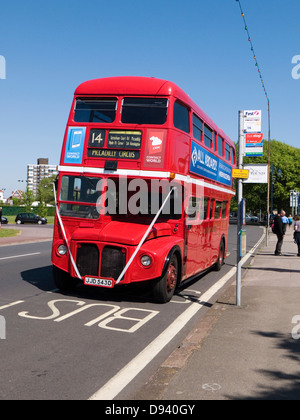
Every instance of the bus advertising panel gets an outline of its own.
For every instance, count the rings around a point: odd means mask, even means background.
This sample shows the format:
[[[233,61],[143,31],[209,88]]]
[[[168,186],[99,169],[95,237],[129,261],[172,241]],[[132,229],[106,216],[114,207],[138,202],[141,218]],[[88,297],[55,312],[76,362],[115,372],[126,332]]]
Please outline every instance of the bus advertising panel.
[[[192,141],[192,150],[190,168],[191,172],[209,179],[223,184],[227,186],[231,186],[232,178],[232,167],[196,143]]]

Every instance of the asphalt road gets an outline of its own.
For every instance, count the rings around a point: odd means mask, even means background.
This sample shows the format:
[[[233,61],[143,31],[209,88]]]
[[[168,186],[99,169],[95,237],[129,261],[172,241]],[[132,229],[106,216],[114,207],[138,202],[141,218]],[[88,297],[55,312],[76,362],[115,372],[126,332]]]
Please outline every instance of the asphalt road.
[[[232,225],[230,230],[228,247],[230,254],[221,272],[211,271],[199,277],[198,281],[188,284],[176,294],[169,304],[159,305],[152,302],[149,295],[138,287],[129,287],[110,290],[79,286],[74,294],[64,294],[54,289],[51,273],[51,242],[0,247],[0,362],[0,399],[5,400],[31,399],[36,400],[86,400],[92,396],[109,399],[133,396],[139,388],[177,346],[205,313],[209,305],[201,303],[201,296],[211,296],[211,303],[215,302],[229,280],[227,279],[218,292],[211,295],[210,291],[236,265],[236,226]],[[247,250],[251,249],[261,237],[263,230],[256,226],[247,226]],[[107,385],[112,383],[114,391]]]

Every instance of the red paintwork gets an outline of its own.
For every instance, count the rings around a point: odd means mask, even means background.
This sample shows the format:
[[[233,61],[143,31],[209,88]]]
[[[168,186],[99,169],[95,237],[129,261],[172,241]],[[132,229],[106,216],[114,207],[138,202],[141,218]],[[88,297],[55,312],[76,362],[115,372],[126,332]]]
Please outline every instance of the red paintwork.
[[[118,160],[118,170],[152,171],[152,177],[161,178],[157,170],[190,177],[196,180],[201,178],[189,173],[191,150],[191,139],[198,143],[192,136],[173,127],[173,104],[177,98],[194,112],[234,149],[234,144],[198,106],[174,83],[160,79],[136,77],[118,77],[92,80],[81,84],[76,90],[69,117],[63,145],[60,164],[65,168],[60,171],[59,189],[62,175],[75,175],[74,169],[77,165],[64,163],[68,127],[87,127],[82,164],[78,165],[78,175],[82,172],[82,168],[103,168],[108,158],[88,158],[86,153],[90,128],[116,129],[141,131],[143,137],[140,160]],[[184,216],[179,220],[170,220],[165,223],[156,224],[149,240],[145,242],[121,284],[154,279],[161,276],[167,255],[175,245],[180,250],[182,258],[182,280],[187,278],[209,267],[217,261],[221,238],[224,237],[226,249],[227,244],[229,217],[229,206],[228,204],[225,218],[204,220],[201,224],[186,225]],[[106,244],[123,247],[128,262],[151,221],[145,224],[145,219],[140,220],[138,216],[128,219],[119,217],[101,216],[99,220],[84,220],[62,217],[75,261],[77,243],[95,243],[99,248],[100,254]],[[122,97],[135,96],[167,97],[170,101],[167,122],[161,126],[151,126],[121,123],[120,117]],[[102,97],[119,97],[116,119],[114,123],[74,123],[74,105],[77,97]],[[56,218],[54,233],[52,259],[54,265],[76,277],[68,255],[60,257],[57,253],[57,247],[65,242]],[[159,132],[165,138],[164,151],[161,163],[152,166],[146,160],[147,151],[146,146],[149,138]],[[230,187],[225,187],[213,181],[206,181],[203,194],[218,201],[231,201]],[[140,262],[140,257],[145,254],[150,255],[153,262],[150,267],[144,268]],[[95,172],[94,176],[103,177],[114,175],[100,175]],[[192,113],[190,113],[190,125],[192,128]],[[93,176],[93,171],[89,171],[87,176]],[[205,148],[203,137],[200,145]]]

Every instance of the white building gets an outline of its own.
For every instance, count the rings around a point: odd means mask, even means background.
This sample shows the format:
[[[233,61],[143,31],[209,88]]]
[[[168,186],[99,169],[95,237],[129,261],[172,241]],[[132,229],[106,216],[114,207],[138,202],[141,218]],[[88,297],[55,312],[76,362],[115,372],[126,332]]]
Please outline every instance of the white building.
[[[2,190],[0,190],[0,204],[4,202],[4,194]]]
[[[27,165],[27,187],[32,191],[34,195],[37,195],[38,191],[39,184],[42,179],[49,177],[54,174],[58,174],[56,165],[49,165],[48,159],[38,159],[37,164],[31,164]]]

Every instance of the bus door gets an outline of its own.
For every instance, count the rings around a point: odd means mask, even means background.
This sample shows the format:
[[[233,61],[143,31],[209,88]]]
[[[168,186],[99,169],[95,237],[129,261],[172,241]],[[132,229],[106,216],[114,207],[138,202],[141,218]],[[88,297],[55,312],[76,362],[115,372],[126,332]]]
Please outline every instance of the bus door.
[[[186,222],[186,240],[185,238],[186,246],[185,245],[186,251],[185,253],[186,257],[185,262],[186,260],[185,278],[192,276],[203,269],[203,256],[201,251],[200,240],[201,233],[202,229],[200,217],[201,209],[201,198],[191,196],[189,199],[187,211]]]
[[[201,250],[202,256],[203,270],[211,266],[211,245],[213,230],[213,222],[212,218],[213,206],[213,200],[207,197],[204,197],[202,202],[201,215],[201,232],[199,246]]]

